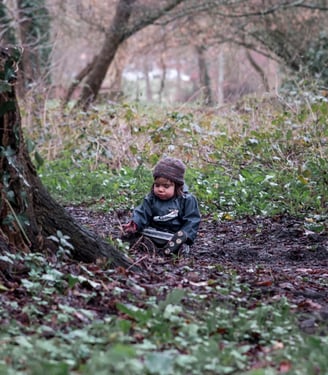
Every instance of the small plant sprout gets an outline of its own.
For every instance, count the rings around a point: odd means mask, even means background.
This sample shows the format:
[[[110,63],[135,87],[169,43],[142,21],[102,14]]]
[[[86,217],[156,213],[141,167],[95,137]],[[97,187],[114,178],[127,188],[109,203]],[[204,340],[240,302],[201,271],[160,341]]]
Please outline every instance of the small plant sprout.
[[[52,235],[47,238],[51,240],[58,244],[57,257],[62,260],[65,256],[71,257],[72,256],[71,251],[75,249],[74,248],[73,246],[69,241],[70,237],[66,235],[65,235],[59,230],[57,230],[56,235]]]

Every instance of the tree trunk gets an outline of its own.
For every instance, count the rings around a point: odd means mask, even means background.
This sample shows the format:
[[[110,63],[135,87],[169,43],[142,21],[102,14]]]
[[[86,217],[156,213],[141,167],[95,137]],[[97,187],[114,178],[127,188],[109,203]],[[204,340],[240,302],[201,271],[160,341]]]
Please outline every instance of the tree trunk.
[[[20,63],[20,78],[16,90],[20,97],[24,97],[31,89],[37,83],[43,87],[44,84],[50,83],[50,55],[51,51],[50,42],[50,16],[44,0],[37,0],[31,1],[21,0],[17,0],[18,30],[20,43],[23,47],[22,51],[22,55]],[[38,97],[35,94],[34,100]]]
[[[160,58],[161,77],[160,78],[160,86],[158,92],[159,99],[159,103],[161,104],[163,100],[165,86],[166,80],[167,67],[165,62],[164,53],[163,51]]]
[[[100,52],[84,84],[77,106],[86,110],[96,97],[105,78],[109,67],[112,62],[121,43],[133,35],[147,26],[152,24],[161,17],[175,8],[186,0],[167,0],[157,7],[147,9],[149,12],[145,14],[144,11],[140,12],[136,12],[133,22],[129,25],[128,23],[134,7],[133,6],[136,0],[119,0],[117,4],[115,17],[105,36],[104,42]],[[146,9],[147,7],[142,8]]]
[[[205,53],[205,48],[202,46],[196,46],[196,50],[197,52],[200,81],[200,85],[202,92],[202,100],[204,105],[208,106],[212,106],[213,102],[211,90],[211,85],[210,76],[208,70],[206,58]]]
[[[125,63],[126,56],[123,50],[122,45],[115,57],[114,62],[110,65],[109,70],[109,74],[105,77],[110,81],[109,88],[106,98],[111,101],[118,102],[122,100],[124,96],[123,93],[122,84],[123,74]]]
[[[251,50],[246,49],[246,56],[251,65],[254,69],[260,76],[262,83],[264,87],[265,92],[269,92],[270,90],[269,83],[266,75],[264,70],[262,68],[256,61],[253,57],[250,51]]]
[[[143,71],[145,79],[146,87],[146,97],[147,103],[151,103],[153,99],[152,94],[152,90],[151,83],[149,75],[149,68],[148,61],[149,60],[145,59],[143,61]]]
[[[90,71],[82,91],[81,96],[77,104],[85,109],[89,106],[90,103],[94,101],[100,89],[102,83],[105,78],[108,69],[113,60],[120,45],[126,38],[126,34],[124,25],[126,25],[130,17],[132,10],[132,6],[135,0],[120,0],[117,6],[116,13],[112,25],[106,34],[104,43],[102,48]]]
[[[225,62],[223,50],[221,49],[219,53],[218,60],[218,83],[217,98],[218,106],[221,107],[224,103],[224,68],[225,70],[224,64]]]
[[[90,72],[97,58],[97,56],[95,56],[91,62],[78,73],[69,87],[63,101],[63,106],[65,107],[69,102],[75,90],[81,82]]]
[[[47,238],[51,235],[55,236],[58,230],[70,237],[69,242],[74,247],[73,256],[78,260],[92,262],[101,257],[106,257],[111,261],[112,266],[127,266],[131,264],[129,259],[122,253],[81,226],[70,216],[68,212],[53,199],[42,184],[31,161],[23,139],[20,114],[16,98],[14,83],[17,60],[6,50],[0,48],[0,75],[9,79],[3,80],[0,89],[0,233],[1,242],[10,245],[12,249],[30,251],[44,251],[54,249],[54,243]]]

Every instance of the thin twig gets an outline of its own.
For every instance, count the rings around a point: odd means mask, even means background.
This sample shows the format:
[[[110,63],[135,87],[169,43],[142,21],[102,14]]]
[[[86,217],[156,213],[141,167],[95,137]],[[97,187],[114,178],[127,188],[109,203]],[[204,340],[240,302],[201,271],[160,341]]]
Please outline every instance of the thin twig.
[[[27,242],[28,246],[31,246],[32,244],[28,237],[15,212],[9,201],[6,198],[5,201],[8,205],[17,223],[19,228],[21,231],[23,235],[23,236]]]
[[[127,272],[128,271],[133,267],[142,261],[149,256],[147,255],[145,255],[145,256],[136,261],[127,268]]]

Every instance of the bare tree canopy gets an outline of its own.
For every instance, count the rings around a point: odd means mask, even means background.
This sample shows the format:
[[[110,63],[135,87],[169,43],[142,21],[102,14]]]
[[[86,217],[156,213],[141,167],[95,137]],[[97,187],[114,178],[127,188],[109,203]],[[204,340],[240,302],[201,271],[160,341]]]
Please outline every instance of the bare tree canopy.
[[[149,25],[162,26],[173,25],[178,34],[191,33],[192,38],[197,37],[203,44],[203,48],[212,44],[233,43],[264,54],[272,58],[279,59],[291,69],[298,71],[305,66],[311,66],[310,57],[307,52],[312,48],[319,47],[313,42],[319,39],[323,23],[326,27],[326,14],[328,7],[326,1],[268,1],[263,2],[253,1],[223,1],[203,0],[199,1],[173,0],[164,0],[160,2],[144,1],[121,0],[117,3],[115,16],[105,34],[105,38],[99,53],[92,63],[85,80],[79,103],[87,107],[97,95],[109,67],[115,56],[116,52],[123,41]],[[251,64],[261,75],[263,82],[268,87],[262,72],[253,60],[249,60]],[[309,69],[310,74],[316,74],[320,68],[316,68],[314,72]],[[304,34],[307,29],[312,32]]]
[[[307,0],[238,0],[113,0],[105,3],[100,1],[66,2],[59,0],[48,3],[46,9],[44,0],[34,0],[33,7],[26,8],[26,2],[17,2],[17,10],[7,9],[7,3],[2,2],[0,8],[1,24],[0,28],[2,39],[6,42],[13,41],[13,26],[16,22],[11,22],[11,15],[18,11],[18,30],[14,36],[15,42],[25,48],[22,62],[27,80],[35,80],[35,57],[40,56],[35,49],[39,43],[37,38],[32,39],[30,34],[40,29],[33,26],[38,14],[44,21],[47,17],[47,10],[52,17],[52,24],[62,17],[66,19],[66,38],[70,39],[73,28],[86,42],[87,52],[80,49],[81,57],[71,56],[71,60],[79,64],[73,64],[72,70],[62,75],[65,88],[67,83],[72,82],[66,93],[66,102],[69,101],[75,90],[79,85],[77,105],[86,107],[95,100],[106,79],[106,75],[116,60],[118,52],[126,48],[131,48],[125,53],[131,55],[130,60],[138,53],[147,57],[136,44],[148,45],[149,50],[156,45],[163,45],[158,49],[174,50],[177,55],[180,49],[187,46],[195,53],[194,59],[200,62],[198,53],[202,47],[203,61],[198,67],[199,84],[209,99],[213,94],[209,87],[213,78],[207,72],[209,63],[207,53],[212,47],[216,49],[216,54],[223,44],[247,50],[244,55],[249,65],[258,75],[266,91],[269,86],[265,72],[250,52],[271,59],[297,73],[326,80],[327,47],[328,21],[327,15],[328,7],[326,0]],[[65,34],[57,22],[57,29],[52,32],[54,46],[61,43],[60,36]],[[46,71],[50,72],[63,57],[58,54]],[[43,31],[35,35],[48,35],[49,32],[42,23]],[[133,47],[127,44],[127,40],[138,41]],[[149,39],[141,43],[136,35]],[[93,38],[87,34],[90,30],[94,31]],[[117,71],[123,72],[124,63]],[[163,53],[159,52],[163,66]],[[46,46],[43,41],[43,51]],[[39,10],[34,12],[36,6]]]
[[[184,0],[168,0],[162,7],[160,2],[157,7],[150,10],[144,7],[135,6],[137,0],[120,0],[117,4],[114,19],[105,34],[105,39],[100,52],[94,61],[83,88],[78,105],[82,105],[87,107],[89,103],[93,101],[97,95],[110,65],[113,60],[118,49],[122,42],[135,33],[145,27],[153,23],[172,9]],[[131,26],[129,23],[130,17],[132,19]],[[145,13],[141,10],[147,10]]]

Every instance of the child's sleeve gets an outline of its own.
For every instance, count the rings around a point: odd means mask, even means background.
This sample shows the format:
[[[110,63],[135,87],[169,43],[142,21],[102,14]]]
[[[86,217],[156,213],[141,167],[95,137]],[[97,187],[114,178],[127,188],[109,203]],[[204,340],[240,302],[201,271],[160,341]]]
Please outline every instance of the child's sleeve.
[[[151,203],[147,196],[145,197],[142,204],[141,204],[134,209],[132,216],[132,221],[136,223],[138,232],[140,232],[146,227],[149,225],[152,214]]]
[[[187,194],[184,198],[184,206],[182,214],[182,218],[183,224],[182,229],[187,236],[187,243],[192,244],[196,238],[201,219],[198,203],[196,198],[191,194]]]

